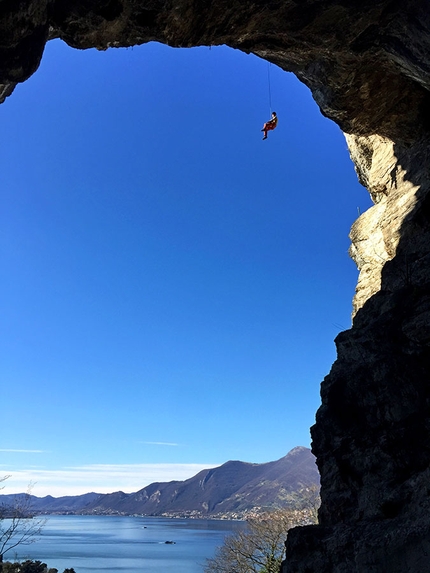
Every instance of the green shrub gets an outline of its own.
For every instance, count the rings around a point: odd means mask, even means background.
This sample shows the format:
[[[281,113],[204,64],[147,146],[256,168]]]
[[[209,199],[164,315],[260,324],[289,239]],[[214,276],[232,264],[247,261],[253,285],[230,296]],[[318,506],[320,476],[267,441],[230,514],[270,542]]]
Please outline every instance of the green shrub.
[[[58,569],[54,568],[49,568],[46,563],[44,563],[38,560],[27,560],[23,562],[8,562],[0,563],[0,569],[1,573],[58,573]],[[76,573],[73,568],[66,568],[63,573]]]

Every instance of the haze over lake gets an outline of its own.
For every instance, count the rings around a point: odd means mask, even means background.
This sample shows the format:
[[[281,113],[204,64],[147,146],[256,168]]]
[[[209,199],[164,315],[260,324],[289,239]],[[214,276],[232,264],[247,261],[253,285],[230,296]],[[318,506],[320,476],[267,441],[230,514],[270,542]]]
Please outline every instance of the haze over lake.
[[[203,573],[205,560],[213,555],[217,547],[221,545],[225,536],[245,526],[244,522],[208,520],[174,519],[150,517],[88,516],[53,516],[48,518],[41,539],[29,546],[18,547],[17,555],[19,559],[31,558],[40,560],[58,569],[60,573],[66,568],[74,568],[77,573],[101,573],[108,570],[126,573]],[[8,555],[9,561],[16,555]],[[173,545],[165,542],[174,541]]]

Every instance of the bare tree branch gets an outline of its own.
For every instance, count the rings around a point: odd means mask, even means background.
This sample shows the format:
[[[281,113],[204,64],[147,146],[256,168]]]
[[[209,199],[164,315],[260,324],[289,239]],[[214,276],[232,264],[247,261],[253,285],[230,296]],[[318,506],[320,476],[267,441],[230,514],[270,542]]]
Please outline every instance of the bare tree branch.
[[[282,562],[285,556],[285,540],[289,529],[295,526],[308,524],[317,522],[317,513],[319,505],[319,488],[307,488],[300,493],[300,503],[294,508],[280,509],[261,514],[248,520],[247,529],[225,538],[224,543],[217,551],[214,557],[206,562],[205,573],[278,573]]]
[[[16,496],[12,504],[0,506],[0,564],[3,560],[3,556],[10,551],[20,545],[26,545],[36,542],[41,533],[42,529],[46,522],[43,518],[34,517],[31,508],[31,484],[26,493],[22,496]],[[4,482],[9,476],[0,477],[0,482]]]

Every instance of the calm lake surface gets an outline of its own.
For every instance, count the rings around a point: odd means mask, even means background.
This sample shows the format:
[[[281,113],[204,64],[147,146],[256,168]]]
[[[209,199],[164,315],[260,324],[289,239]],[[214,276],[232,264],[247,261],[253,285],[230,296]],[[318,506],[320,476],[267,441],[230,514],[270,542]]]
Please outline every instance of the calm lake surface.
[[[27,546],[18,547],[16,554],[8,554],[6,559],[34,559],[43,561],[50,567],[55,567],[62,573],[65,568],[74,568],[77,573],[100,573],[111,570],[126,573],[203,573],[206,559],[213,556],[217,547],[221,545],[225,536],[245,527],[244,522],[143,517],[94,516],[53,516],[48,518],[41,537],[37,542]],[[166,544],[165,541],[174,541],[174,544]]]

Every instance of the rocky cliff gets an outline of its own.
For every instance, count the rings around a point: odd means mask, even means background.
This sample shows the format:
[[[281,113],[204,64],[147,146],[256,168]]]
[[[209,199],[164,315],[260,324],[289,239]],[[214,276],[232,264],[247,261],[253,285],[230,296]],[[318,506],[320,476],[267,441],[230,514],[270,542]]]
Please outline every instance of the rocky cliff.
[[[318,526],[295,529],[288,535],[286,573],[311,573],[430,572],[430,447],[428,439],[430,422],[430,212],[429,183],[430,103],[430,10],[427,0],[171,0],[0,0],[0,95],[2,99],[37,69],[46,40],[59,37],[75,48],[129,46],[155,40],[177,47],[224,44],[264,58],[297,75],[310,89],[323,114],[335,121],[347,135],[347,142],[360,180],[368,189],[376,205],[358,219],[351,230],[351,255],[361,269],[354,304],[353,328],[337,337],[338,358],[321,386],[322,403],[312,430],[313,446],[321,475],[323,501]]]

